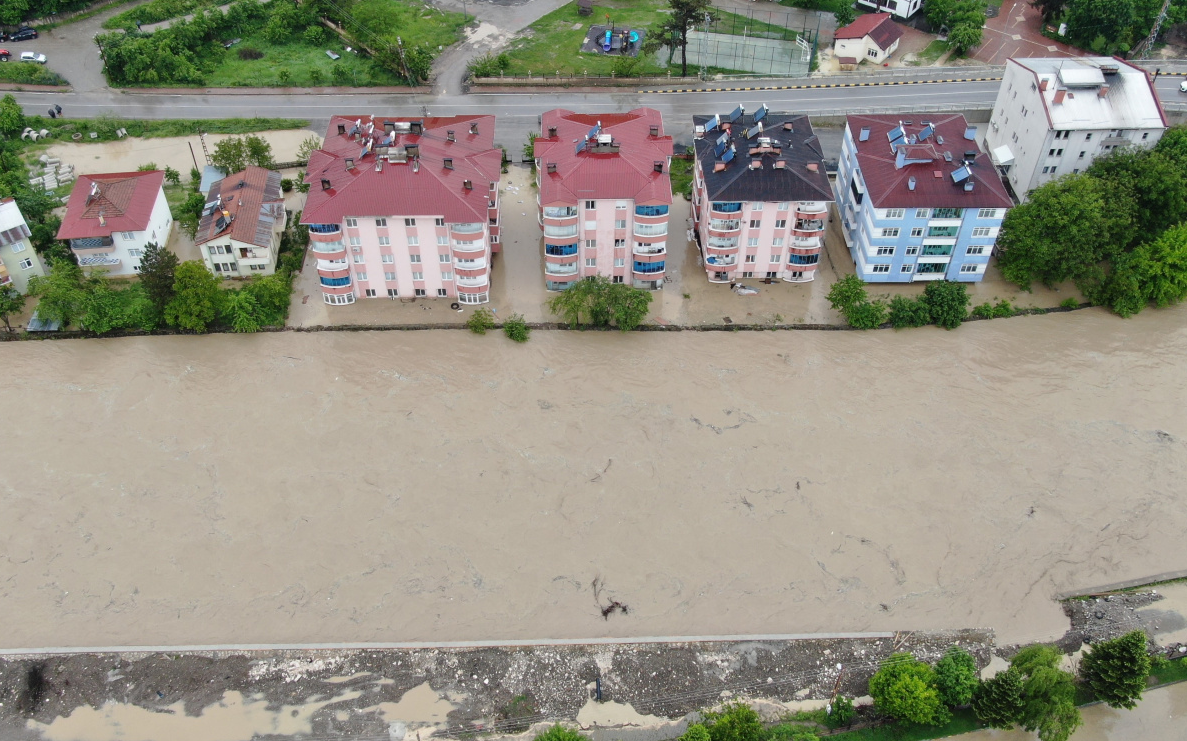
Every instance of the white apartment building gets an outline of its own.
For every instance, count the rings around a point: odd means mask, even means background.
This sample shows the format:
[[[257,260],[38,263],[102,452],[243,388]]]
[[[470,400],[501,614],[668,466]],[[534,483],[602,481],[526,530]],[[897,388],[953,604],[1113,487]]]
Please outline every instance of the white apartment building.
[[[985,147],[1019,199],[1025,201],[1029,191],[1059,176],[1085,170],[1095,158],[1124,146],[1154,147],[1167,127],[1167,121],[1147,71],[1114,57],[1008,59],[985,139]]]
[[[163,191],[164,172],[154,171],[101,174],[80,176],[74,185],[57,238],[68,241],[81,266],[86,270],[100,268],[115,276],[133,275],[140,270],[140,258],[146,245],[153,243],[163,246],[168,242],[173,223],[170,210]]]
[[[21,212],[13,198],[0,199],[0,286],[10,284],[22,294],[27,293],[28,279],[34,276],[40,276],[45,274],[43,263],[34,250],[30,241],[31,232]]]

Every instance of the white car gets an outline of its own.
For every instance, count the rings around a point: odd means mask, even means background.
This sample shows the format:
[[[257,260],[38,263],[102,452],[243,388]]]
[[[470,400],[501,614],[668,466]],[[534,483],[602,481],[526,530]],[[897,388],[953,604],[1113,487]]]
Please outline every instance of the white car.
[[[45,55],[30,51],[21,52],[20,61],[25,62],[33,62],[42,64],[46,63],[47,59]]]
[[[1184,80],[1180,85],[1180,91],[1186,93],[1187,93],[1187,80]]]

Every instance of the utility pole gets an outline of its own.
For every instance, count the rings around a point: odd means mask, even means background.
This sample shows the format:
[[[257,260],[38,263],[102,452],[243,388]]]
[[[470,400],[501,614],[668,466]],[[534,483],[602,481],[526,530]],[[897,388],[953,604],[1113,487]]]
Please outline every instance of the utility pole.
[[[703,82],[707,77],[706,59],[707,53],[703,52],[701,56],[701,64],[699,77]],[[706,40],[705,49],[707,52],[708,46],[707,37],[711,20],[711,16],[709,12],[706,12],[704,20],[704,32],[706,35]],[[687,37],[684,39],[686,48],[687,47],[688,41]],[[687,54],[687,49],[685,48],[684,53]]]

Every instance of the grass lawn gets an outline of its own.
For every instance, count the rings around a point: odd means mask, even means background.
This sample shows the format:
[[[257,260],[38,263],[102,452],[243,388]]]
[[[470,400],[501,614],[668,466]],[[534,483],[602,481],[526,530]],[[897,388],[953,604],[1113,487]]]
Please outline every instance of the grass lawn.
[[[1168,661],[1166,666],[1153,672],[1151,676],[1160,684],[1183,681],[1187,681],[1187,658],[1181,658]]]
[[[0,63],[0,82],[16,83],[36,85],[64,85],[68,82],[59,75],[49,70],[43,65],[31,62],[20,62],[10,61]]]
[[[544,74],[565,74],[606,76],[613,72],[617,75],[648,75],[663,75],[671,68],[674,74],[679,74],[679,53],[675,56],[671,67],[661,65],[667,58],[629,58],[580,53],[580,49],[591,24],[605,24],[608,13],[614,26],[647,29],[657,28],[667,16],[665,0],[602,0],[594,6],[592,16],[580,16],[575,3],[570,3],[546,15],[530,26],[525,34],[513,42],[507,53],[512,65],[505,71],[507,75]],[[758,35],[794,40],[798,32],[759,20],[752,21],[744,16],[718,10],[720,19],[711,31],[733,35]]]
[[[670,175],[672,191],[674,195],[684,195],[691,196],[691,190],[695,160],[691,159],[684,159],[672,158],[670,168]]]
[[[354,53],[347,53],[341,41],[336,38],[329,43],[316,46],[310,45],[297,37],[290,43],[278,45],[270,43],[261,36],[251,36],[229,49],[207,79],[205,84],[210,87],[269,87],[282,86],[305,87],[327,85],[359,86],[400,85],[404,81],[370,59]],[[263,53],[263,58],[252,60],[240,59],[238,49],[255,49]],[[332,60],[325,53],[328,48],[341,55],[340,59]],[[288,81],[281,80],[281,71],[289,73]],[[344,71],[335,73],[336,68]]]
[[[941,726],[924,726],[904,724],[892,724],[878,727],[846,732],[828,736],[828,741],[922,741],[952,736],[977,730],[981,726],[969,708],[953,710],[953,718],[948,724]]]
[[[447,47],[461,40],[465,21],[462,13],[442,11],[426,4],[409,0],[368,0],[364,3],[358,3],[350,10],[354,18],[372,33],[395,45],[397,35],[406,46],[428,45],[436,52],[438,47]],[[364,43],[368,37],[364,32],[359,40]]]
[[[934,64],[949,48],[948,42],[936,39],[930,42],[926,48],[919,53],[918,58],[921,64],[928,65]]]
[[[106,29],[116,29],[135,30],[137,21],[143,24],[151,24],[193,13],[197,8],[212,6],[220,4],[219,0],[152,0],[152,1],[120,13],[104,21],[102,27]]]

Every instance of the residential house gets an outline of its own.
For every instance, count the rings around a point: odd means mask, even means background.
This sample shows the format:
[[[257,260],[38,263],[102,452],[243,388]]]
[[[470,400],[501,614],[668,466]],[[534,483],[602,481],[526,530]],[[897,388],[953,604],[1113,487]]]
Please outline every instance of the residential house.
[[[11,285],[22,294],[27,293],[28,281],[30,277],[45,275],[43,262],[33,249],[30,239],[31,231],[14,199],[5,198],[0,200],[0,285]]]
[[[841,65],[855,66],[864,60],[880,64],[890,57],[897,49],[904,33],[888,12],[862,14],[853,23],[837,29],[834,35],[834,54]]]
[[[249,165],[245,170],[216,181],[211,185],[197,231],[195,241],[209,270],[224,277],[241,277],[251,275],[269,275],[275,272],[281,236],[287,223],[279,172]]]
[[[83,269],[103,268],[112,276],[134,275],[140,268],[140,258],[146,245],[153,243],[163,246],[168,242],[173,222],[163,189],[164,171],[151,171],[85,175],[79,177],[72,190],[57,238],[68,242]]]
[[[868,8],[880,12],[886,12],[900,18],[908,18],[916,13],[922,6],[922,0],[856,0],[857,9]]]
[[[360,298],[439,297],[465,304],[488,303],[492,257],[500,249],[499,192],[502,152],[493,144],[495,118],[489,115],[445,117],[333,116],[322,148],[311,154],[305,180],[312,186],[300,222],[308,225],[323,298],[326,304],[349,304]]]
[[[977,145],[977,132],[960,114],[924,114],[905,120],[893,115],[858,115],[848,116],[835,186],[844,235],[859,277],[868,282],[904,282],[943,279],[973,283],[982,280],[1005,214],[1013,203],[996,171]]]
[[[665,278],[669,213],[672,201],[669,167],[673,148],[673,138],[664,134],[661,115],[656,109],[642,108],[625,113],[588,114],[559,109],[543,113],[541,136],[534,140],[534,155],[538,169],[539,217],[545,240],[545,283],[548,290],[564,290],[580,277],[602,275],[617,283],[628,283],[640,289],[661,289]]]
[[[829,203],[833,200],[819,142],[806,115],[769,112],[764,104],[751,115],[740,105],[728,116],[694,116],[695,161],[693,191],[694,229],[709,282],[729,283],[752,278],[800,282],[813,281],[822,248]]]
[[[1124,146],[1154,147],[1167,127],[1168,122],[1149,75],[1144,69],[1115,57],[1008,59],[984,142],[993,159],[1019,199],[1025,200],[1028,192],[1061,175],[1082,172],[1097,157]]]

